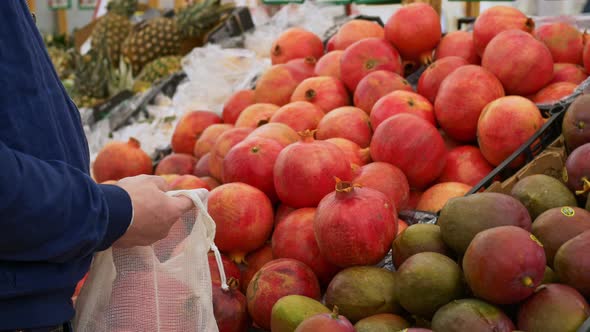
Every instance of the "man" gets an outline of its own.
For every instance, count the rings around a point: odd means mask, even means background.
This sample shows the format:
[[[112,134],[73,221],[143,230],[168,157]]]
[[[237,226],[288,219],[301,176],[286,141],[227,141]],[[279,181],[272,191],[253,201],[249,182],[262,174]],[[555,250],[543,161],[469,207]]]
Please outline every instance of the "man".
[[[89,176],[89,154],[78,111],[67,95],[52,66],[25,0],[1,0],[0,5],[0,331],[67,331],[74,310],[70,299],[77,283],[89,269],[93,253],[106,249],[112,245],[127,247],[150,244],[166,236],[171,226],[181,215],[193,206],[188,198],[170,198],[163,193],[168,189],[164,180],[158,177],[142,176],[122,180],[116,185],[97,185]]]

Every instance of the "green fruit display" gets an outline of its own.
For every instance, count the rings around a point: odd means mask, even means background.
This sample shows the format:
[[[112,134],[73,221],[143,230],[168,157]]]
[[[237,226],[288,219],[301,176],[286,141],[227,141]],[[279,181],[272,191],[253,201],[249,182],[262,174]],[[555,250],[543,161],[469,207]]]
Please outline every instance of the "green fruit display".
[[[290,295],[282,298],[273,305],[271,316],[271,330],[274,332],[293,332],[302,321],[317,314],[332,312],[325,306],[319,302],[311,298],[299,295]]]
[[[533,220],[546,211],[552,208],[568,206],[577,206],[577,202],[575,196],[567,187],[564,183],[553,177],[542,174],[536,174],[521,179],[513,188],[511,194],[525,205],[529,212]]]
[[[475,331],[482,332],[512,332],[515,327],[510,318],[495,306],[477,299],[464,299],[453,301],[439,309],[434,316],[432,320],[432,328],[434,331],[455,332]]]
[[[354,326],[356,332],[381,332],[398,331],[407,328],[411,326],[403,317],[397,315],[391,314],[379,314],[377,315],[371,316],[363,319],[357,322]]]
[[[415,224],[410,226],[399,235],[395,239],[392,246],[394,265],[399,268],[403,263],[407,259],[413,255],[422,252],[436,252],[448,256],[452,255],[452,252],[448,246],[444,243],[439,226],[432,224]]]

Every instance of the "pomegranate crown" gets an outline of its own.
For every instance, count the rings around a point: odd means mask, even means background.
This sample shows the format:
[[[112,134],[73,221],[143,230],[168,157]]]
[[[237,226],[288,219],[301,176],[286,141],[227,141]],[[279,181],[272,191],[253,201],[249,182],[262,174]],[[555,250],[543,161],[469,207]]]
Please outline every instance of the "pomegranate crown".
[[[334,178],[336,182],[335,191],[338,193],[348,193],[352,192],[355,187],[357,188],[361,188],[362,186],[361,184],[355,183],[348,181],[344,181],[337,177],[334,177]]]

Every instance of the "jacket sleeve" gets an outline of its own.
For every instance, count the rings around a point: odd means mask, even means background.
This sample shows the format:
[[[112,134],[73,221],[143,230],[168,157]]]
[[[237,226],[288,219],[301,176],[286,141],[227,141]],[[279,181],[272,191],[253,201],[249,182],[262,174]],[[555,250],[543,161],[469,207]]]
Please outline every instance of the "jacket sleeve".
[[[132,218],[132,206],[130,198],[126,191],[119,187],[110,185],[98,185],[85,173],[61,161],[45,161],[11,149],[0,140],[0,261],[42,261],[59,263],[84,258],[98,251],[108,248],[127,230]]]

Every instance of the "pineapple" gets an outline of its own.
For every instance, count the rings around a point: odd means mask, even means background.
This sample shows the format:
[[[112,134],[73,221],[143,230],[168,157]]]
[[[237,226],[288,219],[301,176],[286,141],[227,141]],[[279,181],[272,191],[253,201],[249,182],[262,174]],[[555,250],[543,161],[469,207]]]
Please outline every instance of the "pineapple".
[[[136,11],[138,6],[138,0],[112,0],[108,2],[107,7],[108,12],[117,14],[125,17],[129,17],[133,15]]]
[[[112,62],[118,63],[121,52],[121,46],[127,37],[132,27],[132,25],[128,18],[111,12],[110,12],[100,18],[92,32],[91,38],[91,47],[94,49],[100,47],[105,47]]]
[[[181,70],[181,56],[166,56],[157,59],[145,65],[141,72],[137,77],[134,87],[134,91],[138,92],[142,91],[162,79],[169,76],[178,71]]]
[[[225,5],[221,5],[219,0],[206,0],[203,2],[193,4],[183,8],[178,12],[174,18],[159,17],[143,22],[135,27],[123,44],[122,54],[129,59],[132,65],[134,73],[139,73],[145,65],[154,60],[164,56],[173,55],[181,55],[181,48],[183,40],[201,38],[212,28],[225,18],[226,14],[233,8],[233,4]]]
[[[74,80],[74,94],[77,96],[84,96],[99,99],[104,99],[108,97],[108,88],[109,74],[111,71],[111,63],[109,59],[106,55],[106,48],[92,48],[87,54],[83,55],[78,54],[75,58],[76,62],[76,66]]]
[[[52,46],[47,48],[48,53],[54,67],[60,79],[63,79],[69,75],[72,70],[73,62],[72,56],[70,52],[66,50]]]

